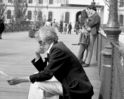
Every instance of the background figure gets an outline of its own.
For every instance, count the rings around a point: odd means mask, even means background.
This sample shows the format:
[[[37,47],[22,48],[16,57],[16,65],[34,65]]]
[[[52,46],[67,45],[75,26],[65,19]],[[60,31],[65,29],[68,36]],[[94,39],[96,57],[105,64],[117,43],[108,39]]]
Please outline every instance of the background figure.
[[[51,27],[42,27],[37,33],[36,37],[38,41],[39,45],[40,48],[36,52],[36,58],[32,60],[33,65],[39,70],[39,72],[28,77],[15,77],[9,80],[8,81],[10,85],[14,85],[25,82],[33,82],[31,83],[40,82],[45,82],[50,79],[54,76],[58,81],[59,82],[51,82],[52,86],[50,90],[49,87],[44,85],[47,89],[49,91],[51,90],[52,92],[50,93],[55,93],[61,95],[61,98],[59,99],[92,99],[92,95],[94,94],[92,85],[82,66],[75,55],[63,42],[59,41],[58,42],[58,37],[56,31]],[[56,83],[60,83],[62,87],[62,92],[60,93],[59,94],[57,89],[56,91],[55,85],[56,87]],[[43,53],[47,53],[48,55],[45,62],[43,61],[41,56]],[[53,87],[54,89],[52,89]]]
[[[78,58],[81,64],[83,64],[85,62],[88,52],[88,47],[90,39],[89,35],[89,31],[87,26],[87,22],[88,16],[86,10],[83,10],[79,16],[78,17],[79,20],[81,24],[80,24],[82,28],[80,31],[79,44],[78,42],[79,46]],[[86,52],[85,58],[84,56],[84,52]],[[82,18],[84,19],[81,19]]]
[[[68,26],[68,34],[71,34],[72,27],[71,22],[70,22]]]
[[[89,16],[87,24],[91,29],[90,36],[90,43],[88,49],[88,55],[84,65],[82,66],[87,67],[90,65],[93,51],[94,44],[97,37],[100,25],[100,17],[96,11],[96,9],[95,5],[92,5],[92,4],[87,8],[88,18]]]
[[[62,35],[63,29],[63,21],[60,21],[59,31]]]
[[[66,35],[67,31],[67,23],[65,23],[64,28],[64,32]]]
[[[5,28],[4,21],[5,20],[1,18],[0,21],[0,39],[2,39],[2,34]]]
[[[52,26],[55,27],[56,27],[56,23],[55,18],[52,23]]]
[[[76,21],[75,26],[75,31],[77,35],[78,35],[80,27],[79,25],[80,25],[78,21]]]

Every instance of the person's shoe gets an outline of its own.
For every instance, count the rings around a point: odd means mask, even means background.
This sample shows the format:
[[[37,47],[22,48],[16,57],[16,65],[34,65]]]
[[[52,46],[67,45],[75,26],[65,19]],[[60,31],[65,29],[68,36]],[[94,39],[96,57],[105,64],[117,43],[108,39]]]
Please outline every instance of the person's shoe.
[[[90,65],[85,63],[84,65],[83,63],[83,67],[89,67]]]

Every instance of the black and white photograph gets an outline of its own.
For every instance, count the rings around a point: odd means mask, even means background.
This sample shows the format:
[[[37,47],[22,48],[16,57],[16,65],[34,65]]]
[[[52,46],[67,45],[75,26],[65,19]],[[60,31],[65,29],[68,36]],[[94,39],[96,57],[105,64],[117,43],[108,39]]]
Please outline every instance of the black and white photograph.
[[[0,99],[124,99],[124,32],[124,0],[0,0]]]

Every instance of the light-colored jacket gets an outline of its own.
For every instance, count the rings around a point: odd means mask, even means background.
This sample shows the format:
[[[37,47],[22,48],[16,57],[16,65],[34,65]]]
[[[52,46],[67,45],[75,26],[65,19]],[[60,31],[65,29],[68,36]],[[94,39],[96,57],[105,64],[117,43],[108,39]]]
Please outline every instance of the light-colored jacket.
[[[92,36],[93,35],[99,34],[98,33],[100,25],[100,17],[97,12],[95,13],[90,17],[89,18],[87,24],[91,29]]]

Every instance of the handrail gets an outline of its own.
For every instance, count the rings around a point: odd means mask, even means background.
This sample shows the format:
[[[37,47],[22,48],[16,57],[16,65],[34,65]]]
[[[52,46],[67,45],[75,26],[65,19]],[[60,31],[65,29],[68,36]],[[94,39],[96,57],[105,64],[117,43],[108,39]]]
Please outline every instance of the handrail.
[[[113,54],[112,52],[113,58],[113,69],[112,74],[113,72],[112,85],[112,96],[113,98],[111,99],[124,99],[124,82],[123,84],[124,78],[124,55],[123,51],[120,50],[120,45],[115,44],[117,43],[112,42],[113,50]]]
[[[123,84],[124,80],[124,46],[121,45],[120,42],[110,40],[110,38],[109,40],[105,34],[104,30],[101,27],[102,33],[100,31],[98,42],[99,42],[98,46],[99,50],[98,54],[99,53],[98,57],[99,57],[98,63],[100,75],[102,80],[101,79],[101,84],[102,90],[101,90],[99,99],[101,99],[101,97],[103,97],[102,99],[124,99],[124,82]],[[111,51],[110,55],[106,53],[105,54],[105,49],[107,49],[103,46],[105,46],[106,42],[110,43],[111,47],[110,48],[112,49],[108,51]],[[110,67],[108,68],[104,68],[103,70],[103,65],[109,62],[105,62],[108,61],[108,57],[110,60],[109,59],[110,63],[109,61],[110,65]],[[111,87],[107,88],[103,88],[106,87],[108,81],[103,81],[108,79],[104,77],[106,77],[109,76],[111,80],[109,80],[110,85],[109,86]],[[102,54],[102,53],[104,49],[104,54],[108,55],[107,57]],[[105,96],[102,96],[103,94]],[[105,71],[107,70],[108,72]],[[104,71],[104,75],[103,73]],[[107,58],[107,61],[106,59]]]
[[[104,50],[104,47],[107,42],[107,37],[102,27],[100,27],[100,28],[97,41],[98,42],[97,44],[98,54],[97,55],[98,59],[97,57],[98,61],[97,59],[97,64],[99,67],[99,75],[101,75],[101,71],[102,67],[101,69],[103,61],[102,54],[101,55],[103,48]]]

